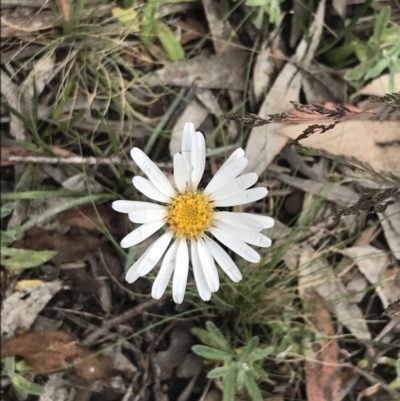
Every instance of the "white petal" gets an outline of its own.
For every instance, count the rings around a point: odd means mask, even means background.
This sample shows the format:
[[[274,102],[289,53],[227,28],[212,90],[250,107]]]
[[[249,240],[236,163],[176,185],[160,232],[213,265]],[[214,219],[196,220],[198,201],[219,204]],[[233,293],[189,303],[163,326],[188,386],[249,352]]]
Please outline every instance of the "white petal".
[[[205,146],[205,140],[203,134],[200,132],[195,132],[193,136],[192,142],[191,159],[191,164],[193,168],[191,175],[191,180],[193,184],[193,189],[196,190],[204,172],[205,166],[206,151]]]
[[[263,229],[263,225],[259,222],[249,217],[251,214],[242,213],[226,212],[215,212],[213,220],[220,221],[238,228],[244,229],[246,230],[259,232]]]
[[[224,249],[216,242],[204,234],[203,237],[212,255],[216,261],[232,281],[238,282],[242,279],[242,275],[240,271],[232,259]]]
[[[182,141],[181,152],[185,161],[187,167],[188,169],[191,165],[191,155],[192,141],[192,137],[195,132],[195,127],[193,123],[189,122],[187,123],[186,123],[183,130]]]
[[[247,189],[253,185],[257,182],[258,177],[256,173],[249,173],[244,175],[237,178],[221,188],[210,194],[209,198],[212,201],[223,199],[234,195]]]
[[[117,211],[123,213],[130,213],[135,211],[139,211],[143,210],[148,209],[162,208],[163,207],[156,204],[148,202],[135,201],[123,200],[117,200],[112,203],[112,208]]]
[[[233,196],[216,201],[212,204],[216,207],[226,207],[246,204],[251,203],[263,198],[267,195],[268,191],[265,187],[260,187],[256,188],[253,188],[234,195]]]
[[[223,169],[221,168],[215,175],[207,186],[204,192],[205,195],[209,195],[226,185],[240,174],[244,170],[248,163],[248,159],[243,157],[239,159],[235,160],[230,163],[229,168]]]
[[[257,263],[260,261],[260,255],[253,249],[243,241],[233,236],[225,231],[215,227],[211,227],[210,231],[218,240],[233,251],[246,260],[250,262]]]
[[[165,195],[169,197],[173,197],[177,194],[169,180],[159,168],[141,149],[137,148],[133,148],[131,151],[131,156],[135,162],[148,177],[153,184],[161,192]]]
[[[139,176],[135,176],[132,181],[135,188],[149,198],[160,202],[169,203],[171,202],[171,198],[162,193],[148,180],[144,178]]]
[[[158,230],[165,224],[165,220],[161,220],[156,222],[151,223],[147,223],[142,225],[123,238],[120,244],[122,248],[127,248],[135,245],[141,242],[152,235]]]
[[[235,227],[225,223],[216,221],[212,223],[217,227],[223,230],[231,235],[236,237],[247,243],[261,247],[270,247],[272,242],[270,238],[258,232],[253,231],[249,231],[244,229],[239,230]]]
[[[144,260],[140,262],[137,266],[136,271],[139,276],[143,276],[149,273],[158,262],[161,258],[171,241],[173,234],[171,231],[168,231],[159,238],[149,247],[149,251]]]
[[[235,160],[242,158],[245,156],[245,151],[241,148],[239,148],[235,150],[225,162],[220,168],[220,170],[228,166],[228,165]]]
[[[191,242],[191,261],[192,263],[194,276],[197,288],[200,296],[203,301],[210,301],[212,292],[208,286],[206,278],[203,271],[198,253],[196,240],[192,239]]]
[[[137,260],[128,270],[125,276],[125,280],[129,283],[133,283],[134,282],[140,277],[137,273],[137,267],[147,256],[150,250],[150,248],[148,248]]]
[[[239,214],[250,218],[257,221],[258,223],[262,224],[262,227],[265,228],[270,228],[274,226],[275,224],[275,220],[272,218],[268,216],[264,216],[255,214],[245,213],[237,213]]]
[[[160,299],[163,295],[168,285],[168,283],[172,275],[176,262],[176,258],[178,239],[173,244],[168,250],[163,260],[161,267],[153,284],[152,289],[152,297],[156,299]]]
[[[156,209],[151,209],[141,210],[129,213],[129,220],[135,223],[141,224],[146,223],[150,223],[161,220],[162,219],[168,215],[168,211],[167,208],[160,206],[160,208]],[[155,205],[153,206],[157,206],[159,205]]]
[[[174,178],[176,186],[180,192],[184,192],[186,191],[187,181],[187,177],[188,175],[185,161],[182,155],[183,154],[178,153],[176,154],[175,154],[173,159],[174,169]]]
[[[220,283],[218,273],[212,256],[210,251],[207,246],[202,239],[199,239],[197,243],[197,248],[202,268],[209,288],[213,292],[218,291]]]
[[[176,262],[174,271],[173,282],[173,288],[172,286],[173,294],[173,298],[175,303],[179,304],[183,301],[185,293],[187,282],[188,272],[189,258],[188,249],[185,237],[182,237],[179,243],[176,258]]]

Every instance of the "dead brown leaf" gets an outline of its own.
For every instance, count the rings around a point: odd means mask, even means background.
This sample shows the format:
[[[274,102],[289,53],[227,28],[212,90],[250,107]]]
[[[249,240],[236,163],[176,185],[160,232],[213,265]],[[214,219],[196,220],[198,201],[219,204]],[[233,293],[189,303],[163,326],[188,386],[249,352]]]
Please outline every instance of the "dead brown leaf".
[[[311,61],[318,46],[322,31],[325,12],[325,1],[321,1],[316,12],[314,21],[309,31],[309,38],[304,38],[297,47],[295,55],[291,59],[283,68],[271,88],[264,100],[258,113],[260,117],[265,118],[270,114],[286,112],[290,107],[290,101],[299,101],[302,79],[303,75],[298,66],[300,63],[306,69]],[[287,138],[279,133],[280,124],[269,124],[262,127],[254,127],[252,130],[246,146],[246,155],[249,160],[247,171],[253,171],[260,175],[262,174],[276,156],[287,143]]]
[[[199,78],[198,88],[221,89],[228,89],[242,91],[245,85],[245,74],[247,67],[247,57],[240,57],[235,53],[224,53],[216,56],[212,55],[202,54],[196,58],[181,62],[169,64],[147,77],[145,81],[149,86],[167,85],[189,87]]]
[[[1,349],[1,353],[2,357],[11,356],[19,356],[25,359],[28,364],[37,372],[47,372],[71,367],[75,367],[78,376],[89,381],[107,379],[118,374],[112,362],[109,358],[102,356],[92,356],[92,352],[79,346],[77,340],[71,334],[61,331],[39,331],[37,332],[30,332],[7,342]]]
[[[104,244],[102,240],[94,236],[88,235],[64,234],[52,231],[46,231],[38,227],[34,227],[28,231],[23,239],[14,243],[12,247],[39,250],[56,250],[58,253],[51,261],[60,267],[66,275],[70,277],[80,291],[87,293],[95,293],[101,300],[102,294],[102,282],[98,281],[95,277],[89,274],[85,269],[87,261],[95,261],[99,275],[109,276],[111,274],[117,281],[121,273],[121,265],[119,259],[113,255],[108,246]]]
[[[193,339],[188,329],[175,329],[171,334],[171,342],[169,347],[167,350],[158,352],[156,356],[157,363],[160,369],[160,376],[161,380],[170,379],[173,373],[173,369],[177,367],[182,364],[190,348],[193,344]]]
[[[302,141],[303,145],[308,147],[321,149],[335,155],[343,155],[349,157],[355,157],[361,161],[370,164],[376,171],[386,171],[395,174],[400,174],[400,161],[398,148],[394,147],[386,147],[378,146],[378,142],[385,142],[400,141],[400,136],[399,123],[396,121],[372,121],[368,120],[360,121],[351,120],[340,123],[324,135],[314,135],[307,138]],[[300,125],[285,126],[281,125],[278,130],[281,134],[294,140],[298,137],[299,133],[307,129],[308,124],[298,124]]]
[[[395,317],[400,317],[400,299],[398,299],[398,300],[389,305],[384,311],[383,314],[391,318]]]
[[[46,231],[38,227],[34,227],[27,231],[25,237],[21,240],[14,243],[12,247],[37,250],[54,250],[58,252],[56,256],[51,260],[55,263],[69,263],[84,260],[87,254],[92,252],[100,247],[102,240],[96,237],[87,235],[85,236],[64,234],[53,231]]]
[[[122,218],[120,213],[115,212],[109,205],[103,204],[105,205],[99,205],[94,208],[93,205],[86,205],[74,208],[63,213],[60,218],[61,222],[69,225],[83,228],[89,230],[101,230],[105,226],[112,235],[124,237],[127,233],[126,219]]]
[[[312,344],[312,350],[314,353],[314,360],[307,360],[305,364],[306,382],[308,401],[339,401],[340,397],[339,393],[340,387],[340,372],[338,356],[339,352],[339,348],[337,342],[332,338],[335,334],[335,332],[329,312],[325,307],[324,301],[315,289],[311,288],[304,290],[300,294],[305,312],[309,314],[309,318],[313,323],[318,331],[326,333],[330,338],[318,343]]]

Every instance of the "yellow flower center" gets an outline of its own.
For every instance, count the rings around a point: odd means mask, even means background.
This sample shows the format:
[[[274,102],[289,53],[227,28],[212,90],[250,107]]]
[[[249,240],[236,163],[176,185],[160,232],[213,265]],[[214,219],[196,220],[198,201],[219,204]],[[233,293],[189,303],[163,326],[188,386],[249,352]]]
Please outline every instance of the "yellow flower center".
[[[170,205],[169,212],[167,216],[167,221],[176,236],[180,237],[184,235],[188,238],[192,238],[197,237],[203,233],[208,228],[213,215],[213,208],[207,197],[196,192],[187,192],[178,195]]]

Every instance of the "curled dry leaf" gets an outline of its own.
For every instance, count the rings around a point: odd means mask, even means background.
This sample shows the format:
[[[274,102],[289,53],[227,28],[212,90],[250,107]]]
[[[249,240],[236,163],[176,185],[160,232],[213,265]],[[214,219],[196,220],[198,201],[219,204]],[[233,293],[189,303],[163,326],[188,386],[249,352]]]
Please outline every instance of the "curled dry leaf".
[[[120,373],[114,367],[112,362],[109,358],[102,356],[92,356],[92,352],[79,346],[75,338],[71,334],[61,331],[39,331],[37,332],[30,332],[7,342],[1,349],[1,353],[2,357],[11,356],[19,356],[25,359],[28,364],[37,372],[45,373],[66,368],[73,366],[76,370],[78,376],[89,381],[107,379]]]

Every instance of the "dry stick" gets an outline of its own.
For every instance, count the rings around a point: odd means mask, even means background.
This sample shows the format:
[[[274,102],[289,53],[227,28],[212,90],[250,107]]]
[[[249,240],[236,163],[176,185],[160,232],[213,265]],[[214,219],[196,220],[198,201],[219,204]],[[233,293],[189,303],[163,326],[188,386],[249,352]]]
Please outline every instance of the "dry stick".
[[[158,299],[160,300],[152,299],[147,301],[140,304],[116,317],[104,322],[102,326],[87,336],[81,343],[84,346],[89,346],[93,344],[98,338],[104,335],[112,328],[130,319],[163,302],[165,298]]]
[[[127,165],[131,162],[123,160],[119,157],[113,157],[109,158],[103,157],[83,157],[79,156],[69,157],[57,157],[39,156],[33,155],[23,156],[8,154],[10,155],[1,155],[1,161],[5,161],[15,163],[25,164],[26,163],[49,164],[74,164],[97,165],[103,164],[107,165],[114,164]]]
[[[123,160],[118,156],[108,158],[106,157],[83,157],[79,156],[69,157],[58,157],[40,156],[32,155],[24,156],[8,154],[2,154],[0,160],[6,162],[18,164],[34,163],[39,164],[73,164],[96,165],[118,165],[129,166],[134,163],[128,160]],[[173,165],[170,163],[156,163],[160,167],[170,168]]]

